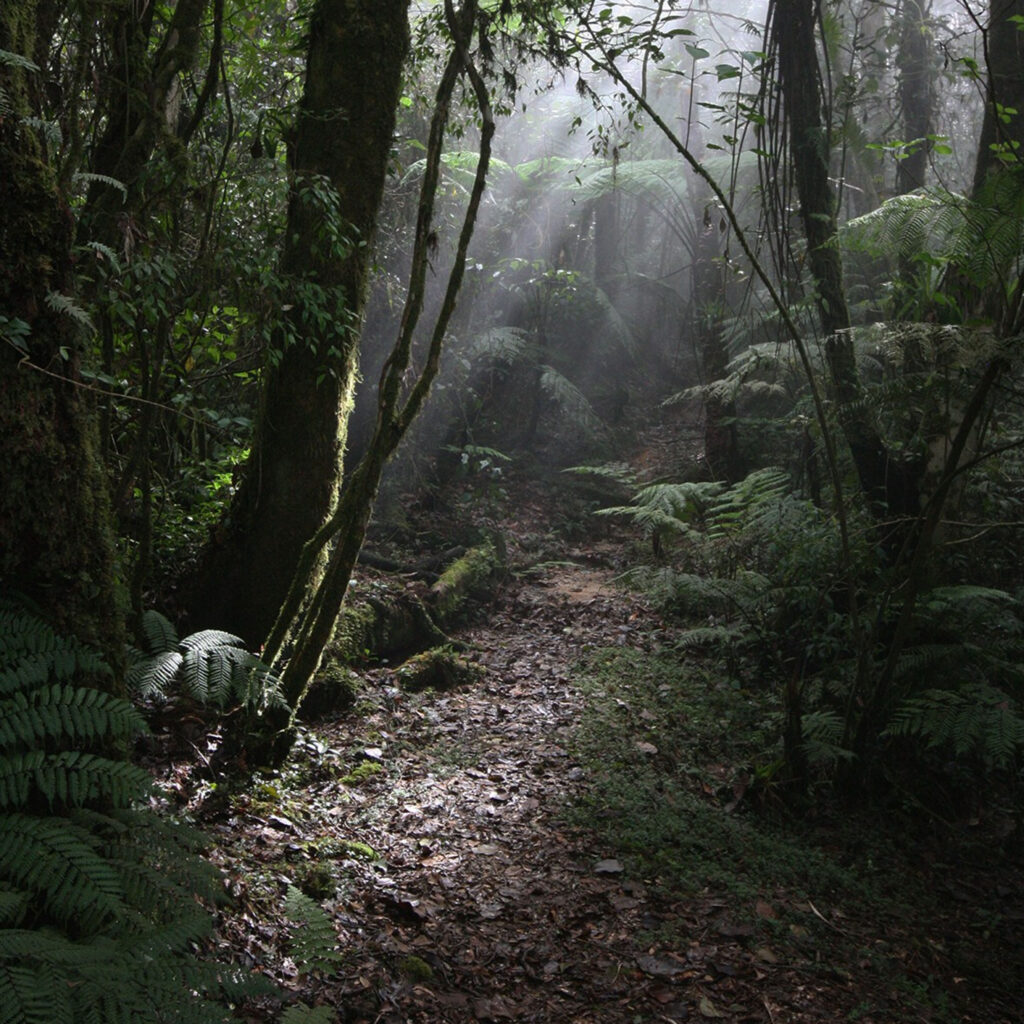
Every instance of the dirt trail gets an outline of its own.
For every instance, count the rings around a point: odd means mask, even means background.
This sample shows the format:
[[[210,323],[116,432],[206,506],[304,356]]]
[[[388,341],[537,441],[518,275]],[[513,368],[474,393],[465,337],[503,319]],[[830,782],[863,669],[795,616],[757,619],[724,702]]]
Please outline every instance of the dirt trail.
[[[761,991],[766,966],[742,946],[743,936],[715,930],[718,908],[706,900],[666,907],[642,884],[625,876],[615,855],[564,824],[564,809],[590,780],[571,752],[582,699],[573,684],[574,665],[591,648],[657,643],[661,623],[640,599],[614,589],[610,569],[559,563],[510,582],[486,622],[461,636],[484,671],[478,684],[443,694],[406,695],[393,686],[388,668],[370,673],[376,705],[345,721],[316,729],[306,776],[276,783],[234,801],[228,816],[211,803],[203,825],[221,841],[215,856],[231,872],[238,909],[224,921],[225,941],[307,1003],[336,1007],[338,1021],[364,1024],[427,1024],[502,1021],[586,1024],[709,1019],[768,1022],[834,1019],[799,979],[776,977],[787,992],[785,1013]],[[316,895],[337,929],[343,961],[326,975],[299,976],[288,957],[289,927],[278,917],[287,883],[309,886],[310,879],[323,888]],[[689,920],[690,947],[659,949],[647,937],[670,919],[677,929],[680,919]]]

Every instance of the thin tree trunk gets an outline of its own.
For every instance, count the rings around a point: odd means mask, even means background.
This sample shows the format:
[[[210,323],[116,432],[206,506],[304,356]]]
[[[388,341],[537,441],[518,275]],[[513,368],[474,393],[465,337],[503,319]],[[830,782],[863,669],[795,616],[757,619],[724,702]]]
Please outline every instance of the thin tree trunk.
[[[824,346],[840,423],[865,496],[887,516],[905,511],[908,500],[901,467],[890,462],[880,436],[867,415],[850,335],[851,320],[844,288],[836,218],[836,201],[829,173],[829,127],[824,116],[824,84],[817,54],[816,31],[817,6],[814,0],[775,0],[771,30],[778,60],[778,71],[789,134],[790,152],[807,250],[807,258],[825,341]]]

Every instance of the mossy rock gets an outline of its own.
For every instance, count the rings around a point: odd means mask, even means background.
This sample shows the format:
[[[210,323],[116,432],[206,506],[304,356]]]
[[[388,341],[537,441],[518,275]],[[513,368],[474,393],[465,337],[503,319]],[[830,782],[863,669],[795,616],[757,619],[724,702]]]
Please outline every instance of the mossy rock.
[[[428,650],[407,660],[395,673],[396,680],[401,688],[408,691],[419,691],[427,689],[446,690],[459,686],[477,682],[483,675],[484,669],[461,656],[448,646]]]

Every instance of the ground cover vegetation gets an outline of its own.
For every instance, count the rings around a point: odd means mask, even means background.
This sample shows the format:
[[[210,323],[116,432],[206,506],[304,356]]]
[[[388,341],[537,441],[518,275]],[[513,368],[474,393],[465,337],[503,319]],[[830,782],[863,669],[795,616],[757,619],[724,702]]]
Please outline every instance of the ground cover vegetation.
[[[753,0],[725,11],[677,2],[318,0],[269,8],[219,0],[155,3],[19,0],[0,10],[0,813],[0,1020],[434,1020],[839,1019],[1016,1020],[1024,1010],[1019,939],[1024,660],[1020,339],[1024,330],[1024,87],[1021,1]],[[211,874],[187,817],[211,828]]]

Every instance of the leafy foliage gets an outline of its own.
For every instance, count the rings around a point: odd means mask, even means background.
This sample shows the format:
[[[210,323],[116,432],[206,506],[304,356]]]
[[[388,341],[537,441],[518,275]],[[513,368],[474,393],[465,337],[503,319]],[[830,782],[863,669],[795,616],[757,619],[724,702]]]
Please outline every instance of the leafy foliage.
[[[604,514],[628,515],[641,525],[685,538],[686,569],[669,564],[637,566],[622,576],[627,583],[642,588],[667,609],[696,622],[679,636],[681,649],[711,649],[721,654],[726,670],[742,685],[776,684],[786,695],[786,705],[799,721],[802,754],[810,768],[827,776],[856,760],[850,739],[862,728],[861,705],[852,699],[859,638],[852,626],[843,581],[837,574],[839,540],[835,524],[816,506],[793,495],[786,474],[770,469],[756,472],[730,488],[660,484],[638,490],[631,505],[603,510]],[[1024,745],[1024,719],[1020,712],[1024,628],[1017,603],[1005,591],[979,586],[944,586],[928,591],[918,603],[911,640],[899,660],[894,689],[875,705],[885,711],[861,757],[883,758],[895,740],[921,758],[938,749],[985,771],[1014,769]],[[885,577],[865,531],[857,549],[860,600],[871,602],[882,625],[870,657],[880,666],[885,657],[885,616],[892,616]]]
[[[150,792],[149,774],[111,755],[145,729],[142,719],[128,702],[87,685],[111,674],[100,658],[75,641],[58,636],[44,621],[27,611],[5,602],[0,608],[0,886],[0,1004],[2,1020],[42,1024],[74,1024],[91,1021],[213,1022],[226,1019],[219,999],[256,991],[258,986],[241,971],[196,960],[194,950],[211,933],[211,918],[198,899],[215,902],[222,892],[218,873],[197,855],[201,840],[194,831],[163,821],[139,805]]]
[[[171,623],[158,612],[151,610],[144,614],[142,624],[147,651],[139,653],[128,674],[129,685],[143,698],[163,697],[174,684],[180,685],[183,693],[200,704],[222,709],[235,705],[256,713],[285,706],[278,677],[255,655],[244,649],[241,638],[219,630],[203,630],[179,640]]]

